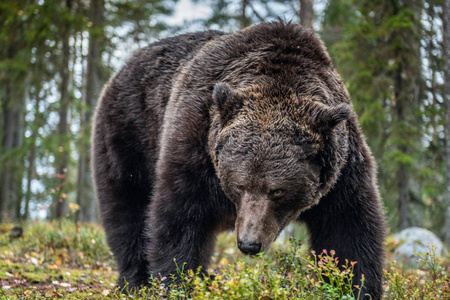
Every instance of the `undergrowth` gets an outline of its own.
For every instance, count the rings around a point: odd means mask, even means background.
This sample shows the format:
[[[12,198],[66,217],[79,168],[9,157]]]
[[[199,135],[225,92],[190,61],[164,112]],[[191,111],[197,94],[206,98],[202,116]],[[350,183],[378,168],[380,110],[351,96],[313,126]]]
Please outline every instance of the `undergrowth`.
[[[206,276],[201,268],[197,270],[186,270],[183,263],[173,261],[178,267],[178,275],[170,278],[154,278],[150,280],[148,286],[137,291],[130,291],[128,287],[120,289],[115,286],[117,275],[115,264],[107,247],[102,229],[96,225],[77,225],[67,221],[53,222],[31,223],[24,225],[24,237],[9,241],[8,225],[0,226],[0,299],[162,299],[321,299],[357,299],[361,287],[352,286],[356,280],[351,272],[357,262],[339,261],[334,252],[310,253],[304,248],[300,247],[299,241],[291,239],[288,244],[277,242],[269,253],[251,258],[242,255],[235,249],[234,234],[220,235],[216,251]],[[432,249],[427,253],[418,253],[421,262],[419,270],[404,270],[394,262],[386,267],[384,287],[385,299],[450,299],[449,282],[449,261],[443,261]]]

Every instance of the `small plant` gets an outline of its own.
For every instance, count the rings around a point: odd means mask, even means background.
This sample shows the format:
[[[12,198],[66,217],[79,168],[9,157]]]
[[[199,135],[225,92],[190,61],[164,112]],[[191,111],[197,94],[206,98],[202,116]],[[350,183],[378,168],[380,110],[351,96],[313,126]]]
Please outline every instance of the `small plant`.
[[[358,262],[350,262],[346,259],[345,264],[340,265],[339,259],[335,255],[335,251],[331,250],[329,254],[327,250],[323,250],[321,254],[317,255],[313,250],[312,254],[312,258],[309,259],[309,263],[307,266],[312,272],[313,277],[309,274],[307,275],[310,280],[310,287],[321,291],[326,295],[327,299],[359,299],[362,288],[362,286],[353,285],[353,279],[354,275],[353,273],[354,265]],[[362,278],[362,285],[364,282],[364,275]],[[357,291],[357,295],[353,295],[355,290]]]
[[[406,299],[420,300],[443,299],[450,299],[449,274],[442,268],[438,257],[435,252],[435,247],[432,247],[428,252],[415,254],[419,257],[419,269],[403,272],[401,267],[399,268],[396,261],[394,260],[389,269],[385,270],[385,276],[386,280],[385,293],[386,298],[395,300]]]
[[[352,271],[357,262],[339,261],[334,251],[325,251],[319,254],[313,252],[309,255],[298,240],[290,239],[289,249],[284,246],[275,251],[253,257],[244,256],[228,247],[234,238],[231,234],[219,237],[217,256],[213,258],[213,264],[208,270],[209,275],[202,269],[190,270],[178,261],[174,261],[178,266],[177,276],[162,279],[159,275],[151,278],[146,286],[139,289],[130,289],[128,285],[121,289],[116,287],[117,273],[112,255],[108,250],[103,232],[99,226],[82,224],[77,227],[73,222],[63,220],[60,227],[55,222],[31,223],[23,225],[25,237],[9,242],[7,230],[0,237],[0,299],[46,299],[50,298],[75,299],[149,299],[153,300],[162,299],[222,300],[233,299],[265,300],[312,299],[348,300],[362,297],[361,292],[362,287],[354,287],[355,279]],[[450,299],[448,262],[442,262],[435,253],[435,248],[426,253],[418,254],[420,262],[420,270],[404,272],[395,262],[385,270],[385,299],[399,300],[408,299],[419,300]]]

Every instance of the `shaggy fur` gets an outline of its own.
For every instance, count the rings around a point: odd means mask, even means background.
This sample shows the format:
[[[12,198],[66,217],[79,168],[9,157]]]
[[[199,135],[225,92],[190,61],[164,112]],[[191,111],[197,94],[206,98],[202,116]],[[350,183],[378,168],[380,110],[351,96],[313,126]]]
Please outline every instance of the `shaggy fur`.
[[[118,263],[121,286],[125,280],[132,286],[144,285],[150,275],[166,276],[176,273],[174,257],[178,264],[187,263],[187,268],[207,267],[218,233],[235,227],[238,247],[245,253],[252,254],[267,250],[284,227],[292,221],[304,222],[309,229],[311,248],[320,253],[323,249],[334,250],[342,263],[346,259],[359,262],[355,265],[355,284],[360,284],[361,274],[365,275],[364,292],[378,300],[382,295],[383,243],[386,227],[376,184],[374,162],[360,129],[346,90],[319,38],[309,30],[297,25],[281,23],[263,23],[232,34],[209,31],[166,39],[138,51],[122,70],[115,75],[106,86],[97,111],[93,136],[93,168],[102,221],[105,228],[109,245]]]

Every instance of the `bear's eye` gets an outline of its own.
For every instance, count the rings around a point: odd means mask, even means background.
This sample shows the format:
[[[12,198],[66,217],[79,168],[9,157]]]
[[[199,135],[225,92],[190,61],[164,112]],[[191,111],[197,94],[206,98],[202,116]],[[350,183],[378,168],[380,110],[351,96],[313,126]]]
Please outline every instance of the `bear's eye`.
[[[284,191],[280,189],[275,190],[271,191],[271,193],[270,194],[275,197],[279,197],[283,195]]]
[[[237,194],[238,193],[240,195],[244,193],[244,186],[240,185],[236,185],[238,186],[235,186],[235,190]]]

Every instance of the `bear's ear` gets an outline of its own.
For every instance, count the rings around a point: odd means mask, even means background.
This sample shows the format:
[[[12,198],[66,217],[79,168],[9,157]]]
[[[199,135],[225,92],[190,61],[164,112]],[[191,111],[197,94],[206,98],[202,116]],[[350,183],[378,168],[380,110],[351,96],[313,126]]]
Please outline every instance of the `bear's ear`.
[[[216,106],[220,115],[221,125],[224,126],[233,116],[239,109],[242,104],[240,97],[227,83],[221,82],[215,85],[213,92],[213,99]]]
[[[227,83],[221,82],[215,85],[213,92],[213,98],[215,103],[221,111],[224,109],[225,104],[229,98],[230,99],[232,96],[233,92],[231,88]]]
[[[315,128],[319,131],[325,133],[331,132],[339,123],[349,118],[352,110],[350,104],[340,104],[333,107],[329,107],[322,105],[318,105],[312,109],[311,114],[311,121]]]

